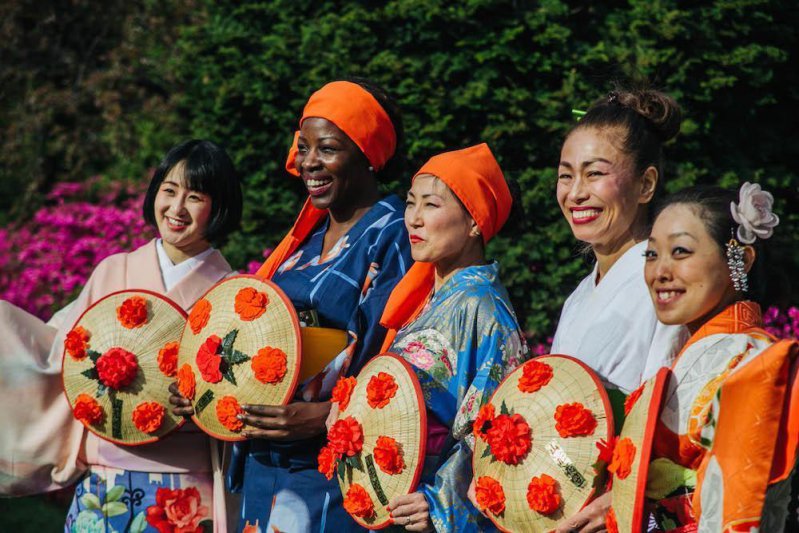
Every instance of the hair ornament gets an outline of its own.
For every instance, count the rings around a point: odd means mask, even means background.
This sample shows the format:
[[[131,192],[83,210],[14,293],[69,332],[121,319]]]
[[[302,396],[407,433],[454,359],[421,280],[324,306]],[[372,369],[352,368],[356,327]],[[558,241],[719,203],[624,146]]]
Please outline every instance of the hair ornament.
[[[748,288],[748,280],[744,262],[744,248],[733,236],[726,245],[726,253],[727,263],[730,270],[730,277],[733,283],[734,289],[739,292],[747,292]]]
[[[578,109],[571,109],[571,112],[574,119],[579,121],[581,118],[587,114],[587,111]]]
[[[774,199],[771,193],[762,190],[759,184],[746,182],[740,187],[738,204],[732,201],[730,206],[732,218],[739,225],[735,233],[739,241],[744,244],[753,244],[757,238],[767,239],[772,236],[773,230],[779,223],[779,217],[772,210]]]
[[[619,99],[618,100],[619,95],[617,91],[612,91],[608,93],[607,99],[607,103],[610,104],[620,104]]]

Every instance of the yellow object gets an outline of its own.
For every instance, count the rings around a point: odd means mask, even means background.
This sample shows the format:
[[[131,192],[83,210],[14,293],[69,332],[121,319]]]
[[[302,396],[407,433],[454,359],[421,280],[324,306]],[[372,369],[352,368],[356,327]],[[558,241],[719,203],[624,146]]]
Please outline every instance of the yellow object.
[[[646,489],[646,497],[652,499],[659,500],[664,498],[680,487],[696,487],[696,471],[684,467],[673,462],[666,458],[658,458],[650,463]]]
[[[309,378],[314,376],[323,370],[329,362],[333,360],[348,344],[348,336],[345,331],[331,328],[315,327],[301,327],[302,357],[299,381],[302,382]]]

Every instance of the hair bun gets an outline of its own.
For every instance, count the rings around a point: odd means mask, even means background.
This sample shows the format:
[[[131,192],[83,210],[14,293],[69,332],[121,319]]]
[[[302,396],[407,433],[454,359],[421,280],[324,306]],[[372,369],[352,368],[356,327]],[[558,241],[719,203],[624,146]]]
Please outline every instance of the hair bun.
[[[682,119],[682,112],[676,101],[668,95],[659,91],[648,89],[641,90],[620,90],[615,92],[618,103],[635,111],[647,119],[655,129],[663,143],[675,137],[679,132]]]

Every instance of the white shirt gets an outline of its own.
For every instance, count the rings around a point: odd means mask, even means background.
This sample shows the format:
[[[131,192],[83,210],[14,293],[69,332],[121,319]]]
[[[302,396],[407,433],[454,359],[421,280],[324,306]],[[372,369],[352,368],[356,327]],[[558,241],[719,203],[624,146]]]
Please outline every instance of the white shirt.
[[[156,239],[156,249],[162,278],[167,293],[194,268],[199,264],[215,250],[211,247],[197,255],[190,258],[176,265],[172,263],[165,250],[162,243],[162,239]]]
[[[670,365],[689,336],[687,329],[682,326],[667,326],[659,322],[644,279],[644,253],[647,245],[645,241],[635,245],[622,255],[600,281],[596,283],[598,264],[594,267],[593,272],[582,281],[565,302],[550,353],[570,355],[580,360],[595,371],[605,383],[615,387],[628,394],[656,373],[659,368]]]

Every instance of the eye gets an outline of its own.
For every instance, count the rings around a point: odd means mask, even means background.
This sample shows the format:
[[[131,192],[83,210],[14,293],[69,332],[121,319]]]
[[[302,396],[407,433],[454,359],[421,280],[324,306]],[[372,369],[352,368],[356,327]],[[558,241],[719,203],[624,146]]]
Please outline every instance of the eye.
[[[174,195],[175,193],[174,189],[170,186],[166,186],[162,187],[161,191],[169,195]]]
[[[303,154],[307,153],[308,149],[307,145],[303,143],[298,143],[297,147],[298,153]]]
[[[409,198],[405,201],[406,208],[407,207],[409,207],[415,205],[413,200]]]
[[[338,149],[334,147],[330,146],[324,146],[320,147],[320,152],[327,154],[332,154],[338,151]]]
[[[440,207],[437,203],[429,201],[427,201],[424,203],[425,207],[429,207],[436,208]]]
[[[693,252],[692,251],[684,247],[680,246],[675,246],[672,250],[672,255],[676,257],[684,257],[689,255]]]
[[[657,254],[654,250],[648,249],[644,252],[644,254],[643,255],[646,261],[651,261],[656,259],[657,258]]]
[[[566,173],[560,173],[558,177],[559,180],[567,180],[572,178],[572,176],[570,174]]]
[[[607,174],[606,173],[596,170],[590,170],[592,171],[588,171],[587,175],[589,178],[600,177],[601,177]]]

